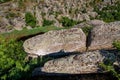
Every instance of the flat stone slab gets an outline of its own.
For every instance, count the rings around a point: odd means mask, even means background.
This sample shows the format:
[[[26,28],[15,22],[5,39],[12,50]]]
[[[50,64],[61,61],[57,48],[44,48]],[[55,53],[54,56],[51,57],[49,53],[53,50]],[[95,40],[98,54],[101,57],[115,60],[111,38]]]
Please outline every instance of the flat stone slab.
[[[45,55],[55,53],[62,52],[60,51],[67,52],[72,52],[77,51],[81,52],[86,50],[86,36],[83,31],[79,28],[73,28],[69,29],[59,30],[50,31],[44,34],[33,37],[25,41],[23,45],[24,49],[27,53],[39,55]]]

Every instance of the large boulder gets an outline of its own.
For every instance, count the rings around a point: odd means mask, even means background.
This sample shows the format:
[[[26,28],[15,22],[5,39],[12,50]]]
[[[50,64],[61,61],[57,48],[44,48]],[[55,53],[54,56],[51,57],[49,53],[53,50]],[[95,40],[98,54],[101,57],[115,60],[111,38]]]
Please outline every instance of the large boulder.
[[[99,63],[104,62],[107,60],[109,60],[113,62],[113,64],[116,60],[116,55],[115,57],[114,53],[108,51],[102,50],[99,51],[98,49],[97,51],[87,52],[81,53],[83,54],[78,54],[72,55],[65,57],[57,59],[51,60],[45,63],[43,67],[41,68],[37,68],[33,71],[33,75],[49,74],[55,73],[64,74],[79,74],[94,73],[98,73],[105,72],[101,69],[103,68],[100,68]]]
[[[73,29],[58,30],[54,31],[50,31],[44,34],[33,37],[25,41],[23,45],[25,51],[28,53],[39,55],[44,55],[52,53],[56,53],[61,51],[68,52],[80,51],[79,52],[85,51],[86,47],[86,37],[83,31],[79,28],[71,28]]]
[[[91,31],[90,35],[89,33],[88,44],[88,50],[96,50],[105,49],[109,49],[113,48],[113,47],[112,43],[117,40],[118,42],[120,39],[120,21],[116,21],[118,22],[113,22],[104,24],[99,26],[94,27]]]

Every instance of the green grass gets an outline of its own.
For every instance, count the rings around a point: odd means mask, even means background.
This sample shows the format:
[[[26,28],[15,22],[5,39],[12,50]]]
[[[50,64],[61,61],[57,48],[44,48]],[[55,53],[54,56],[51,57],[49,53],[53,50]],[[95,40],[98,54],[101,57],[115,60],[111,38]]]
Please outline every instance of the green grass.
[[[100,19],[104,21],[110,23],[108,22],[120,21],[120,8],[119,4],[120,6],[120,1],[118,1],[113,5],[108,5],[102,8],[102,10],[100,10],[98,6],[95,6],[94,8],[95,12],[96,12],[100,15],[96,18],[99,19]]]
[[[28,12],[26,13],[25,14],[25,19],[26,25],[28,25],[32,27],[35,27],[37,22],[36,18],[33,14],[32,16],[32,13]]]
[[[82,28],[83,32],[87,35],[85,36],[88,36],[89,32],[92,30],[93,26],[87,26]]]
[[[114,40],[113,45],[116,49],[120,51],[120,41],[115,41]]]
[[[15,30],[11,32],[4,33],[0,34],[0,38],[3,39],[1,38],[5,38],[5,40],[13,39],[14,40],[21,39],[19,38],[26,37],[32,35],[38,34],[39,33],[43,33],[47,32],[51,30],[58,30],[63,29],[65,28],[60,28],[52,26],[47,26],[45,27],[38,27],[31,29],[24,29],[20,31],[16,30]]]
[[[68,28],[73,27],[75,25],[79,24],[80,22],[69,18],[67,17],[62,17],[60,21],[61,24],[62,22],[62,26]]]

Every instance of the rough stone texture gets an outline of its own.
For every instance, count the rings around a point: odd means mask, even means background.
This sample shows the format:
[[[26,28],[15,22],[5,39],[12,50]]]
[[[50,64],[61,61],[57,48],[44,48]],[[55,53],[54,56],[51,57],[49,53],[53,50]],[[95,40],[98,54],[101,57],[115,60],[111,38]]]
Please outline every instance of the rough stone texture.
[[[94,0],[29,0],[21,1],[21,5],[18,0],[14,0],[9,2],[4,3],[0,3],[0,17],[8,19],[6,21],[8,22],[4,22],[4,20],[0,22],[0,27],[2,27],[1,33],[2,32],[7,32],[12,30],[6,30],[6,26],[12,26],[12,28],[19,30],[21,30],[25,24],[25,14],[26,12],[30,12],[36,17],[37,21],[37,25],[42,26],[43,24],[43,19],[50,20],[54,21],[53,26],[62,27],[63,27],[60,21],[63,16],[65,17],[69,17],[71,19],[78,21],[89,21],[90,19],[94,19],[98,16],[97,12],[94,12],[94,7],[90,4],[94,4]],[[107,0],[104,0],[102,3],[98,1],[96,1],[97,6],[101,8],[98,9],[101,9],[109,3],[110,5],[111,1],[111,0],[105,1]],[[116,0],[112,0],[113,2],[118,1]],[[19,18],[19,19],[16,18],[20,17]],[[6,25],[1,25],[4,24]],[[12,13],[12,17],[11,15]],[[2,22],[4,23],[1,23]],[[19,27],[21,28],[18,28]]]
[[[0,33],[13,30],[13,28],[10,28],[10,25],[7,19],[5,18],[0,18]],[[5,26],[7,27],[4,27]]]
[[[12,18],[11,23],[16,30],[22,30],[24,26],[25,28],[26,25],[24,24],[26,24],[23,18],[22,20],[20,17],[18,17],[13,19]]]
[[[43,74],[42,73],[42,72],[45,73],[59,73],[74,74],[79,74],[92,73],[96,73],[103,72],[103,71],[99,66],[98,67],[99,63],[104,62],[104,61],[109,59],[110,61],[115,62],[116,60],[116,56],[111,52],[106,51],[102,50],[100,51],[96,50],[98,51],[87,52],[80,54],[72,55],[65,57],[57,59],[51,60],[45,63],[45,65],[40,69],[41,68],[37,68],[33,71],[33,75]]]
[[[78,20],[76,21],[90,20],[90,17],[95,18],[97,16],[95,12],[93,10],[92,6],[89,5],[92,0],[34,0],[30,1],[32,0],[28,0],[23,2],[21,0],[21,4],[19,4],[19,1],[12,1],[5,3],[0,3],[0,17],[5,18],[6,18],[8,22],[1,21],[5,23],[2,23],[0,22],[1,27],[6,28],[6,26],[12,26],[12,28],[19,30],[21,30],[25,24],[25,14],[26,12],[30,12],[36,17],[37,21],[37,25],[43,26],[41,25],[43,25],[43,21],[44,19],[49,20],[55,21],[54,22],[53,26],[62,27],[63,27],[60,21],[61,17],[65,16],[70,18],[71,19]],[[6,32],[9,30],[5,30],[2,32]],[[1,24],[5,24],[6,25],[3,25]],[[6,24],[7,22],[9,24]]]
[[[88,45],[89,43],[88,47],[89,45],[88,50],[96,50],[105,49],[109,49],[113,47],[112,43],[116,40],[118,40],[119,42],[120,38],[120,21],[116,21],[118,22],[113,22],[106,24],[101,25],[93,28],[93,30],[92,30],[90,35],[89,36]]]
[[[86,37],[82,30],[79,28],[74,28],[70,29],[62,30],[54,31],[50,31],[42,35],[40,35],[33,37],[29,39],[24,42],[23,46],[26,52],[29,53],[39,55],[44,55],[52,53],[56,53],[60,51],[69,52],[78,51],[82,52],[80,51],[85,51],[86,47]]]
[[[12,31],[16,29],[17,30],[22,30],[23,26],[25,26],[26,22],[25,24],[23,13],[24,12],[20,11],[20,10],[17,3],[11,1],[11,2],[4,3],[0,4],[0,33],[8,32]]]
[[[95,20],[97,19],[93,20],[92,20],[80,23],[80,24],[73,26],[79,28],[88,27],[91,26],[89,27],[93,26],[94,27],[99,26],[105,24],[105,22],[100,20]]]

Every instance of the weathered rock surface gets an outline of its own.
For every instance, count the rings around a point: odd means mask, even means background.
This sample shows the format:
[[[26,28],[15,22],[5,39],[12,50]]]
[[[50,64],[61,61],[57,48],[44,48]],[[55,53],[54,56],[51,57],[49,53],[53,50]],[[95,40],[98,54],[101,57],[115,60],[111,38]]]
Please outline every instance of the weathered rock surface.
[[[54,31],[50,31],[42,35],[39,35],[31,38],[25,41],[23,46],[26,52],[32,54],[40,55],[44,55],[52,53],[56,53],[60,51],[69,52],[80,51],[78,52],[85,51],[86,47],[86,37],[83,31],[79,28],[73,28],[71,29],[62,30]]]
[[[80,23],[80,24],[73,26],[79,28],[88,27],[92,27],[90,26],[94,27],[99,26],[105,24],[105,22],[100,20],[95,20],[97,19],[93,20],[92,20]]]
[[[27,0],[25,1],[21,1],[21,5],[19,2],[20,1],[11,1],[4,3],[0,3],[0,18],[7,18],[6,19],[4,23],[4,21],[3,19],[0,19],[0,23],[0,27],[2,27],[2,30],[0,30],[0,33],[11,31],[15,29],[19,30],[23,29],[23,25],[24,26],[28,27],[27,26],[25,23],[25,16],[26,12],[30,12],[35,16],[37,21],[37,25],[42,26],[43,24],[44,19],[53,21],[54,23],[51,25],[59,27],[63,27],[61,21],[60,21],[62,17],[67,17],[74,20],[79,21],[89,21],[91,19],[95,19],[98,15],[98,13],[94,11],[94,6],[91,4],[97,4],[99,8],[100,9],[101,9],[105,6],[109,4],[111,4],[113,5],[113,3],[119,0],[112,0],[112,3],[111,2],[111,0],[105,0],[101,2],[102,1],[86,0],[31,0]],[[7,27],[5,26],[11,26],[12,30],[6,30]]]
[[[88,47],[89,45],[88,50],[96,50],[105,49],[109,49],[113,47],[112,43],[116,40],[119,41],[120,39],[120,23],[118,20],[117,22],[113,22],[106,24],[101,25],[93,28],[93,30],[92,30],[90,35],[89,36],[89,41],[88,39],[89,44]]]
[[[39,75],[43,73],[41,72],[46,73],[59,73],[63,74],[61,73],[68,74],[77,74],[92,73],[96,73],[103,72],[103,70],[99,67],[99,63],[104,62],[104,61],[109,59],[110,61],[115,62],[116,60],[116,56],[111,52],[110,52],[103,50],[100,51],[96,50],[98,51],[87,52],[80,54],[72,55],[62,58],[51,60],[45,63],[44,67],[40,68],[36,68],[33,72],[33,75]]]
[[[12,1],[5,3],[1,3],[0,6],[0,18],[2,17],[2,18],[6,18],[8,22],[0,21],[0,26],[0,27],[4,27],[2,29],[4,28],[5,29],[7,25],[8,26],[12,26],[12,29],[16,29],[19,30],[23,29],[23,26],[27,26],[25,22],[25,16],[26,12],[30,12],[35,16],[37,21],[37,25],[43,26],[41,25],[43,25],[43,21],[44,19],[52,21],[54,21],[54,23],[52,25],[59,27],[63,27],[60,21],[63,16],[69,17],[69,18],[77,21],[90,20],[91,17],[94,18],[97,16],[97,13],[93,11],[93,7],[91,5],[90,7],[90,2],[91,4],[92,0],[78,0],[80,1],[76,0],[41,0],[43,1],[39,0],[35,1],[28,0],[26,1],[21,1],[21,3],[22,5],[19,4],[19,1]],[[8,30],[4,30],[5,31],[1,31],[1,33],[6,32],[8,32]],[[89,7],[85,6],[88,5]],[[6,25],[1,25],[4,24]],[[0,19],[1,20],[3,19]]]

